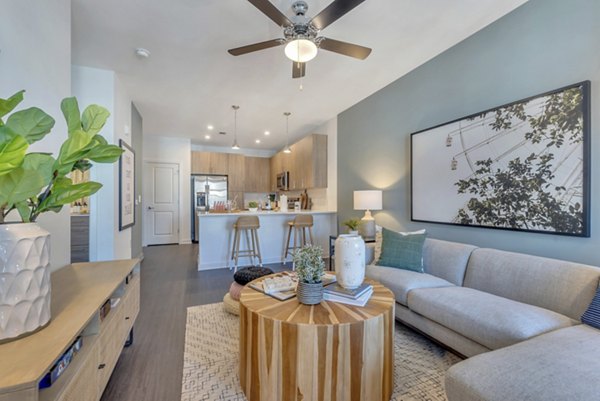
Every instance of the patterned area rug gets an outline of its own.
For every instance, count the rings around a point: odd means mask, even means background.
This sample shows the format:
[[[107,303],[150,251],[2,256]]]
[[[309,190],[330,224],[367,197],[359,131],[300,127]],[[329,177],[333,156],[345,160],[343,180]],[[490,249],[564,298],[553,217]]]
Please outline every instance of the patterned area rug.
[[[223,310],[223,303],[188,307],[185,344],[182,391],[182,401],[218,400],[231,401],[247,401],[238,382],[238,357],[239,319]],[[397,323],[395,333],[395,363],[394,380],[395,386],[392,401],[446,401],[443,384],[445,371],[452,365],[460,361],[460,358],[438,346],[422,336]]]

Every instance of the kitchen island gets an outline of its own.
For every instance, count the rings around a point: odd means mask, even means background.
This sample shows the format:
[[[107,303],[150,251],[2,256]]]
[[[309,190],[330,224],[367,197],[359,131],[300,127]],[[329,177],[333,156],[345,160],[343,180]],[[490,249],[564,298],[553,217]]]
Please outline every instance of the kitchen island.
[[[337,213],[332,211],[303,211],[297,212],[291,211],[285,212],[267,211],[251,212],[243,211],[230,213],[198,213],[198,229],[199,241],[198,270],[206,270],[233,267],[233,263],[230,259],[233,240],[233,225],[240,216],[258,216],[260,223],[258,234],[263,264],[276,263],[281,263],[288,232],[288,222],[293,220],[297,214],[312,214],[314,219],[313,234],[315,244],[321,246],[324,251],[324,257],[328,257],[329,241],[329,236],[337,234]],[[251,260],[247,257],[239,257],[238,268],[251,265]],[[245,236],[241,236],[241,249],[247,249]],[[291,267],[291,257],[287,258]]]

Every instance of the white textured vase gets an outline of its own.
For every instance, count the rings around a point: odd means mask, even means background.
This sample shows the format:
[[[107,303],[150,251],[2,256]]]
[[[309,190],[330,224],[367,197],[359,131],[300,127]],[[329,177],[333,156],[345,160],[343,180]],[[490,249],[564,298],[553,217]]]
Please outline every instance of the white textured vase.
[[[365,275],[365,243],[361,236],[350,234],[346,235],[339,235],[335,242],[335,270],[338,283],[343,287],[349,289],[353,289],[358,287],[363,283]]]
[[[0,343],[17,338],[33,332],[46,325],[50,320],[51,316],[50,305],[51,289],[49,265],[50,259],[50,234],[35,223],[23,223],[19,224],[0,224]]]

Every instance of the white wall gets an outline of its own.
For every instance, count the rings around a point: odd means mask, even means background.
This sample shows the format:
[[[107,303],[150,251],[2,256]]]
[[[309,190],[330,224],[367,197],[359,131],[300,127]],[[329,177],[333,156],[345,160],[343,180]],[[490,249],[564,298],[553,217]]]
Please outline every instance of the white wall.
[[[113,164],[95,164],[91,171],[91,179],[103,184],[101,190],[90,199],[90,260],[93,261],[131,258],[131,228],[119,232],[118,209],[119,180],[118,173],[118,163]],[[118,145],[121,138],[131,145],[131,134],[125,134],[125,125],[131,127],[131,100],[117,75],[112,71],[80,66],[72,66],[72,94],[77,97],[82,111],[90,104],[98,104],[108,109],[111,114],[100,134],[110,143]]]
[[[25,100],[20,107],[39,107],[55,118],[56,124],[52,132],[42,141],[31,147],[32,151],[51,152],[56,153],[67,136],[67,130],[60,108],[60,103],[63,98],[70,96],[71,30],[71,6],[69,0],[36,1],[32,0],[1,0],[2,23],[0,23],[0,97],[5,98],[22,89],[26,89]],[[70,219],[69,208],[65,207],[60,213],[46,213],[39,218],[38,223],[51,233],[51,267],[55,270],[70,263]]]
[[[179,173],[180,181],[179,183],[180,193],[179,200],[180,208],[179,240],[180,244],[186,244],[191,243],[191,190],[190,186],[191,176],[191,140],[185,138],[145,136],[143,144],[143,154],[145,162],[151,162],[172,163],[179,164]],[[144,231],[143,245],[147,244]],[[144,209],[143,218],[147,217]],[[145,169],[142,174],[147,174]],[[145,227],[149,226],[145,223]]]

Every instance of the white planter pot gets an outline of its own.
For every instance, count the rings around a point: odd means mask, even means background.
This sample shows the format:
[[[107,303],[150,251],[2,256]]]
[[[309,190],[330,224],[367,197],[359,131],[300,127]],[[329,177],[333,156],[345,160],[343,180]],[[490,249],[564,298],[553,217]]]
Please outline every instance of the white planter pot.
[[[358,287],[363,283],[365,275],[365,243],[361,236],[348,234],[346,235],[339,235],[335,242],[335,270],[338,283],[343,287],[349,289],[353,289]]]
[[[0,224],[0,343],[32,333],[44,326],[50,321],[50,304],[51,290],[49,265],[50,261],[50,234],[35,223],[24,223],[20,224]]]

